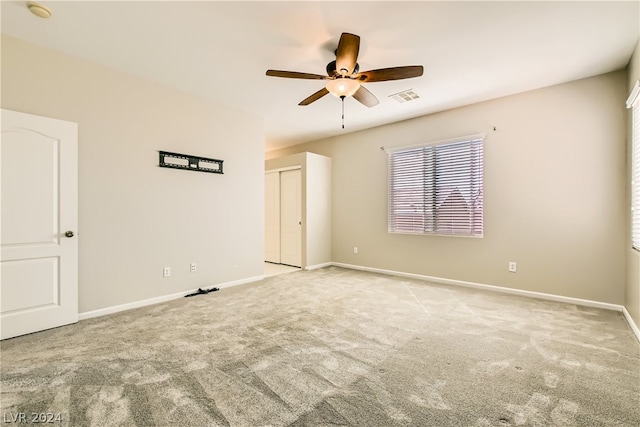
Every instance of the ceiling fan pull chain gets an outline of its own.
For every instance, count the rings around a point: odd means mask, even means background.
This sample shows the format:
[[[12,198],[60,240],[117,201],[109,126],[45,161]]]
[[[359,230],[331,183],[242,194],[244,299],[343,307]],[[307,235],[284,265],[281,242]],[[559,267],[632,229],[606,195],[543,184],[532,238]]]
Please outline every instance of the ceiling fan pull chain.
[[[345,97],[344,95],[340,97],[342,101],[342,129],[344,129],[344,101]]]

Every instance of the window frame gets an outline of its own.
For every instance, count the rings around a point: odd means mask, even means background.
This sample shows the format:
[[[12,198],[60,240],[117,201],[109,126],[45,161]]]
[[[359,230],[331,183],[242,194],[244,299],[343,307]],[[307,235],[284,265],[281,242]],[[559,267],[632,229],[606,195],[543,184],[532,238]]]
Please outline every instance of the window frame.
[[[465,136],[434,141],[413,145],[386,149],[388,181],[387,196],[387,233],[392,234],[408,234],[412,235],[480,238],[484,238],[484,147],[486,140],[486,134],[474,134]],[[402,229],[402,220],[398,220],[398,186],[394,185],[394,180],[400,179],[394,168],[394,155],[396,162],[400,161],[396,155],[404,153],[411,157],[411,151],[416,152],[424,150],[424,159],[416,161],[426,166],[409,172],[418,172],[416,179],[422,182],[423,190],[417,190],[417,195],[422,191],[423,204],[419,204],[416,220],[420,225],[412,225]],[[437,225],[444,218],[439,218],[436,212],[439,198],[441,207],[453,195],[455,191],[464,198],[466,205],[472,209],[479,209],[479,220],[477,213],[470,213],[469,232],[458,232],[454,229],[460,225],[454,223],[450,232],[443,231],[447,228]],[[469,180],[464,181],[465,185],[462,191],[468,190],[467,197],[461,195],[461,191],[457,187],[442,199],[443,186],[456,183],[444,178],[439,183],[436,177],[450,169],[453,163],[447,151],[463,143],[468,143],[469,147],[464,149],[464,153],[469,153],[470,157],[466,168],[460,168],[453,172],[457,183],[458,175],[470,174]],[[437,168],[439,156],[449,157],[441,167]],[[448,212],[451,218],[458,212],[456,206]],[[440,153],[435,148],[428,154],[426,149],[442,146]],[[479,178],[479,184],[473,180]],[[434,206],[430,210],[425,206]],[[427,185],[433,190],[426,190]],[[429,193],[429,200],[424,196]],[[434,158],[428,160],[429,155]],[[411,170],[411,165],[406,167]],[[425,163],[431,163],[430,167]]]
[[[640,80],[636,82],[626,102],[627,109],[631,109],[631,143],[630,198],[630,236],[632,249],[640,252]]]

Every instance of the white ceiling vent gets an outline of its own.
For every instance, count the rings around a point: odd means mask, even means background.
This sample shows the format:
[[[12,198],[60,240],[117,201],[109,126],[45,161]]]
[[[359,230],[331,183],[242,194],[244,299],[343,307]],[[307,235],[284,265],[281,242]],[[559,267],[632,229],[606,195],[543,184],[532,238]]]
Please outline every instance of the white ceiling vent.
[[[391,95],[388,96],[400,103],[402,103],[420,98],[420,97],[417,93],[412,90],[414,89],[410,89]]]

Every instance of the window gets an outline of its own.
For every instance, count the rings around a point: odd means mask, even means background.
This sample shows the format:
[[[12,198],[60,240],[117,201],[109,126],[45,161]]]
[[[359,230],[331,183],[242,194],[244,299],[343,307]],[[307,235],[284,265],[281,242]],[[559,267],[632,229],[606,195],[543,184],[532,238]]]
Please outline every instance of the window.
[[[627,108],[632,108],[632,136],[631,185],[631,233],[632,247],[640,251],[640,95],[640,82],[636,82],[633,90],[627,101]]]
[[[482,237],[483,231],[483,154],[484,136],[477,135],[458,139],[412,147],[388,150],[389,185],[388,190],[388,231],[392,233],[407,233]]]

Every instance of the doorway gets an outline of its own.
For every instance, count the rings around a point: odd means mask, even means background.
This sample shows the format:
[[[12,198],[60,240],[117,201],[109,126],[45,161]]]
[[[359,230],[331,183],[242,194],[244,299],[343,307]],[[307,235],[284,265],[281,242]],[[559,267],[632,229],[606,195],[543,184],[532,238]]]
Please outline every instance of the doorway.
[[[265,172],[265,261],[276,264],[282,264],[295,267],[302,268],[302,189],[301,168]]]

